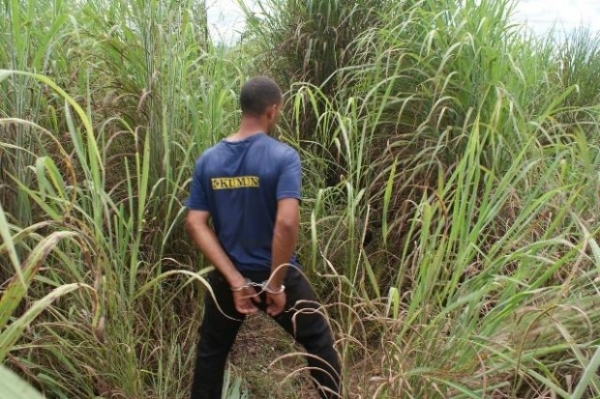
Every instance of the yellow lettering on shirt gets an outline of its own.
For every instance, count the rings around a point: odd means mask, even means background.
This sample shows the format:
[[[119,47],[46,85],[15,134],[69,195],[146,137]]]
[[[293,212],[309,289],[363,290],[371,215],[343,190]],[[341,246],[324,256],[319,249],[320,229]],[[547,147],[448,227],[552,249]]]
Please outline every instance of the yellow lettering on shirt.
[[[211,178],[211,185],[213,190],[235,189],[244,188],[259,188],[259,176],[241,176],[239,177],[227,177]]]

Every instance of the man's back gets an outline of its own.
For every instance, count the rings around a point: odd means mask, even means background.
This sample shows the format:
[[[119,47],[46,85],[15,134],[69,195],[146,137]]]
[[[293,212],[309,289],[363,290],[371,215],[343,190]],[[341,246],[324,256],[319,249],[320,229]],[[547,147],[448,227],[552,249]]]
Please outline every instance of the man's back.
[[[259,133],[239,141],[231,141],[223,140],[206,151],[197,161],[192,186],[199,189],[193,189],[188,206],[193,209],[210,211],[216,233],[222,246],[239,270],[255,271],[266,270],[271,267],[271,247],[277,209],[277,200],[284,198],[301,198],[301,172],[299,156],[295,150],[263,133]],[[294,256],[290,263],[297,263]]]

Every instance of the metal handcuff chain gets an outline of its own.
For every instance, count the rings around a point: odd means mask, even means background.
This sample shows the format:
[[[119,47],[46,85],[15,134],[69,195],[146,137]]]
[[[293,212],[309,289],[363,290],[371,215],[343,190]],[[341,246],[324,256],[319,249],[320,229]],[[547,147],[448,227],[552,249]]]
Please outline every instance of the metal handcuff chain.
[[[270,293],[268,294],[274,295],[281,294],[285,292],[285,285],[282,284],[280,290],[274,290],[269,287],[270,279],[262,282],[263,283],[257,283],[252,281],[248,278],[245,279],[245,284],[241,286],[237,287],[230,287],[231,291],[235,292],[239,292],[251,287],[260,288],[259,294],[263,292]],[[291,264],[283,264],[277,268],[276,272],[279,268],[288,266],[295,267]]]
[[[260,292],[266,292],[273,295],[280,294],[285,291],[285,285],[282,284],[280,290],[274,290],[269,287],[269,281],[265,281],[261,283],[257,283],[250,280],[250,279],[246,278],[245,284],[239,287],[235,288],[231,287],[231,291],[235,292],[239,292],[251,287],[260,288]]]

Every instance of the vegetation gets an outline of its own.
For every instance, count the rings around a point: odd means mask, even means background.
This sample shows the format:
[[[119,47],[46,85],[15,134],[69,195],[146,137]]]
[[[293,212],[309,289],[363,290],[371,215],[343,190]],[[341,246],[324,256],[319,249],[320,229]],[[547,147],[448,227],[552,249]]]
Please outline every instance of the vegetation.
[[[31,386],[12,371],[1,365],[0,372],[2,378],[0,381],[1,386],[0,390],[2,393],[3,397],[8,397],[16,399],[41,399],[44,397],[38,392],[34,390]]]
[[[249,29],[240,45],[229,49],[210,42],[204,3],[190,0],[130,1],[6,0],[0,6],[0,186],[0,360],[50,398],[187,398],[194,358],[205,272],[210,271],[184,234],[181,224],[192,165],[201,151],[233,130],[238,121],[236,92],[247,76],[270,72],[286,90],[286,111],[278,134],[301,151],[305,172],[301,253],[305,271],[318,288],[330,314],[344,366],[344,398],[591,398],[600,396],[600,334],[600,287],[599,118],[598,39],[589,32],[579,30],[560,43],[531,36],[509,21],[514,4],[508,0],[385,0],[331,1],[268,0],[263,17],[249,15]],[[247,397],[244,371],[233,368],[228,378],[228,397]]]

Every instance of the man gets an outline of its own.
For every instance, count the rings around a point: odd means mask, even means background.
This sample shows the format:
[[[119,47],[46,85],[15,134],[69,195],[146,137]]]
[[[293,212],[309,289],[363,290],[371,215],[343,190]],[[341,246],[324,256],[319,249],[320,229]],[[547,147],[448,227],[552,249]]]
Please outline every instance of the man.
[[[299,156],[295,150],[267,135],[276,125],[282,103],[282,94],[276,83],[265,77],[257,77],[248,81],[241,90],[240,101],[243,119],[237,132],[204,152],[196,162],[188,204],[187,229],[196,245],[215,269],[208,278],[213,293],[207,292],[198,348],[191,399],[220,399],[227,356],[245,317],[263,310],[306,348],[309,368],[322,398],[338,398],[340,369],[329,325],[318,309],[315,295],[308,282],[298,269],[299,265],[294,253],[299,227],[299,204],[301,197],[301,169]],[[255,284],[265,284],[256,291]],[[211,219],[214,230],[209,225]]]

